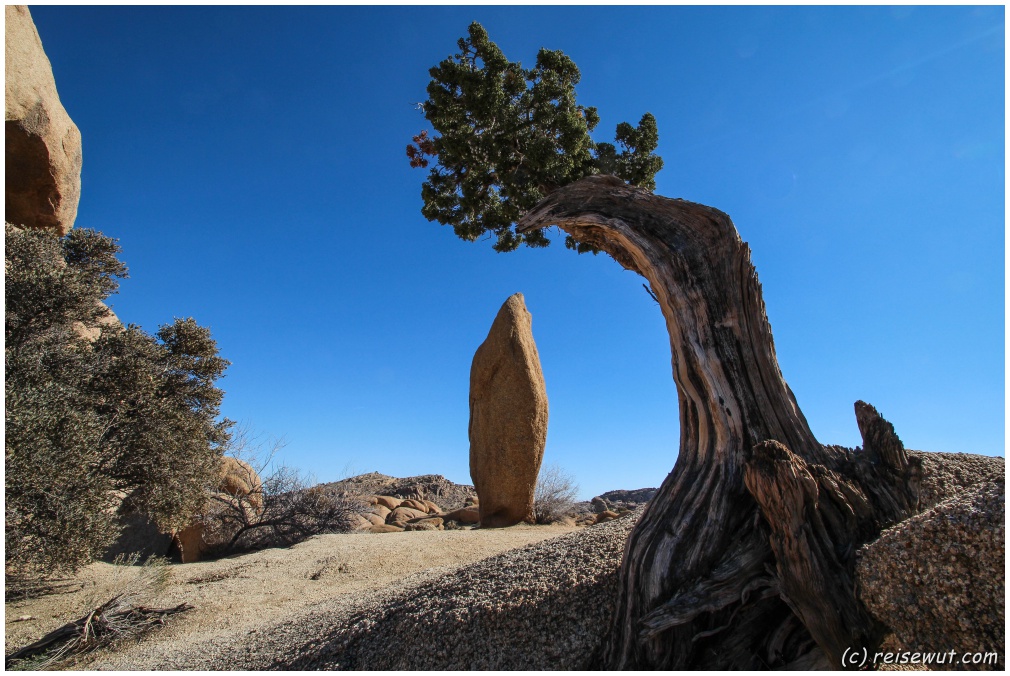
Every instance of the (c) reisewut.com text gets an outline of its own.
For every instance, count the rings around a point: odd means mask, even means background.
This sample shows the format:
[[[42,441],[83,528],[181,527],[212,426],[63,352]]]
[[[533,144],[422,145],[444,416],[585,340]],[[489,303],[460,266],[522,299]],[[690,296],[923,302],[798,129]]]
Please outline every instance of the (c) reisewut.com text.
[[[962,665],[995,665],[998,661],[998,652],[969,652],[959,653],[954,650],[943,652],[905,651],[882,651],[871,653],[865,648],[858,649],[848,648],[843,654],[841,667],[846,668],[856,667],[863,668],[871,665],[892,664],[912,664],[949,666]]]

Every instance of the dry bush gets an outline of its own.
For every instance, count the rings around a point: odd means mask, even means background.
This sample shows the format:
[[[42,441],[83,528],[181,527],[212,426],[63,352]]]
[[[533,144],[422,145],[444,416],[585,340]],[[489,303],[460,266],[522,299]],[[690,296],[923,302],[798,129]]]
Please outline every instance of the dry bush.
[[[284,444],[282,440],[276,440],[264,445],[245,427],[234,433],[231,455],[243,461],[250,474],[245,483],[252,490],[215,493],[197,519],[204,527],[204,541],[210,544],[205,554],[209,556],[222,556],[238,552],[290,546],[318,534],[349,531],[356,523],[356,515],[364,511],[365,504],[355,491],[318,485],[300,471],[283,465],[275,466],[273,460]]]
[[[534,514],[535,522],[539,524],[548,524],[557,522],[574,513],[579,488],[571,475],[556,465],[552,465],[545,468],[540,472],[534,494]]]

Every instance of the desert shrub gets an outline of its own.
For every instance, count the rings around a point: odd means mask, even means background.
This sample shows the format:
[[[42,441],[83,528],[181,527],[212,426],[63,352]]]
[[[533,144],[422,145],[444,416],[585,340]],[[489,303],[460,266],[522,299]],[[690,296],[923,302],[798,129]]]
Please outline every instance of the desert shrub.
[[[534,494],[534,517],[537,524],[548,524],[556,522],[574,513],[578,491],[578,487],[572,476],[556,465],[552,465],[543,469],[539,475]]]
[[[216,420],[222,392],[214,385],[229,363],[220,357],[209,332],[190,319],[177,319],[151,336],[135,326],[107,328],[92,342],[80,328],[94,326],[109,312],[101,302],[116,290],[127,269],[116,257],[120,250],[114,240],[94,231],[75,229],[63,238],[7,226],[5,244],[5,490],[5,576],[10,586],[73,571],[101,554],[116,536],[115,507],[127,495],[134,508],[151,516],[164,530],[180,525],[202,502],[205,487],[213,480],[230,422]]]
[[[315,535],[349,531],[355,524],[356,518],[367,506],[361,498],[361,492],[351,487],[331,485],[317,485],[300,471],[284,465],[274,465],[274,458],[283,445],[281,440],[272,441],[267,452],[246,427],[237,431],[229,445],[229,453],[241,461],[240,465],[250,475],[242,482],[252,490],[215,491],[193,521],[201,525],[208,548],[204,556],[222,556],[238,552],[293,545]]]

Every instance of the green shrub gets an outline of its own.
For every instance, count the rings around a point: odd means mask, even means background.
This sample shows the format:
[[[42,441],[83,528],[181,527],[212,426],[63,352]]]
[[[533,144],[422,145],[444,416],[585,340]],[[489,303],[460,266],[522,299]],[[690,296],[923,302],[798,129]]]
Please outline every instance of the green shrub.
[[[116,535],[115,508],[126,495],[133,509],[146,513],[166,529],[179,526],[202,505],[204,488],[214,482],[222,445],[227,441],[230,421],[216,421],[223,392],[214,385],[227,366],[209,332],[191,319],[177,319],[151,336],[135,326],[107,328],[90,341],[82,328],[96,326],[108,311],[102,303],[116,289],[127,268],[115,258],[120,249],[114,240],[94,231],[76,229],[63,238],[7,226],[5,247],[6,543],[5,570],[8,584],[63,574],[84,565],[103,552]]]

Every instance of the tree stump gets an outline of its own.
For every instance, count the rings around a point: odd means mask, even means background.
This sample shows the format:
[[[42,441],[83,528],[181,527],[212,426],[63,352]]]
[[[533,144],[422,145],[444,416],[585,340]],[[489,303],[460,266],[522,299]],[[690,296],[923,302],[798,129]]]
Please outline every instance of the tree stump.
[[[884,631],[870,616],[854,591],[854,552],[886,527],[918,511],[919,462],[908,457],[891,427],[872,407],[857,401],[856,412],[865,447],[862,451],[823,446],[816,440],[780,372],[759,283],[748,249],[727,215],[707,206],[657,196],[610,176],[591,176],[555,191],[522,219],[518,231],[556,225],[579,241],[607,252],[623,266],[644,275],[661,307],[670,336],[673,373],[679,399],[680,447],[675,467],[648,506],[625,547],[616,615],[599,662],[609,669],[682,669],[841,668],[846,648],[876,649]]]

